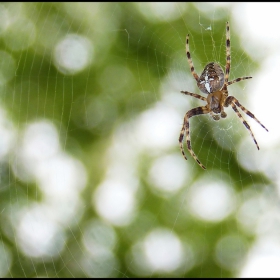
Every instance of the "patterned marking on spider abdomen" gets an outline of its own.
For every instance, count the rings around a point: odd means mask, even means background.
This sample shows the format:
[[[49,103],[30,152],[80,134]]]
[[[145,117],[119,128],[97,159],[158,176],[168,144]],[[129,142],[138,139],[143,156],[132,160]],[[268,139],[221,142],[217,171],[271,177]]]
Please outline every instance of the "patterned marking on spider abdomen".
[[[207,64],[198,80],[197,85],[202,92],[207,94],[212,93],[218,91],[223,87],[224,83],[224,73],[221,67],[218,63],[212,62]]]

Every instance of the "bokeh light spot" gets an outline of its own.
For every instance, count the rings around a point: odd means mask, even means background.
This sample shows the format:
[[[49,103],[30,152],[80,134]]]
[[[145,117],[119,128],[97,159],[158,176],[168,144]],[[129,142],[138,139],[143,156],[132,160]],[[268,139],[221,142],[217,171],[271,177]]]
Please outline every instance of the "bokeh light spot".
[[[86,68],[91,61],[93,52],[93,47],[90,41],[86,37],[75,34],[68,34],[57,44],[55,48],[54,59],[54,63],[59,71],[65,74],[75,74],[81,71]]]
[[[31,257],[54,257],[60,254],[64,246],[65,240],[65,235],[61,227],[60,227],[48,217],[47,209],[43,206],[39,205],[34,205],[22,213],[20,221],[16,228],[18,239],[18,243],[23,252],[27,255]]]
[[[190,191],[189,198],[189,206],[191,211],[193,215],[200,219],[211,222],[217,222],[222,220],[232,213],[234,209],[235,201],[235,195],[233,190],[222,181],[217,180],[217,178],[213,179],[214,178],[207,177],[195,183],[192,187]]]
[[[185,5],[180,5],[180,3],[170,2],[163,2],[159,3],[153,2],[149,2],[147,3],[137,3],[139,10],[143,16],[147,19],[152,22],[159,21],[169,21],[174,20],[181,16],[181,13],[188,7]],[[179,4],[180,8],[179,10],[178,6]]]
[[[280,259],[280,249],[279,236],[278,232],[276,236],[270,235],[263,236],[262,238],[257,239],[254,245],[248,254],[248,257],[238,277],[243,278],[278,278],[280,274],[280,265],[279,267]]]
[[[23,151],[24,157],[29,159],[30,161],[34,161],[36,162],[44,160],[55,155],[59,150],[59,144],[58,135],[57,131],[55,127],[51,122],[45,121],[38,121],[28,125],[26,128],[23,139]]]
[[[150,109],[145,111],[140,115],[135,124],[137,144],[141,149],[147,149],[151,153],[155,154],[159,154],[162,150],[170,148],[177,144],[178,133],[178,129],[180,129],[180,126],[175,124],[180,124],[182,120],[180,119],[179,115],[174,108],[170,107],[163,102],[158,102]]]
[[[157,188],[156,189],[166,193],[173,193],[179,190],[184,184],[188,176],[188,169],[186,169],[183,161],[182,160],[181,155],[176,154],[172,155],[168,155],[157,158],[153,163],[149,172],[149,176],[148,178],[153,187]]]
[[[99,214],[113,224],[121,226],[127,225],[131,220],[134,214],[135,210],[135,201],[134,192],[129,185],[111,180],[107,180],[100,185],[99,186],[94,194],[93,198],[93,202],[96,209]]]
[[[183,250],[181,242],[179,238],[173,233],[167,230],[163,229],[156,229],[147,235],[144,241],[144,249],[147,260],[151,266],[153,270],[164,272],[170,272],[178,268],[182,261],[183,254]]]

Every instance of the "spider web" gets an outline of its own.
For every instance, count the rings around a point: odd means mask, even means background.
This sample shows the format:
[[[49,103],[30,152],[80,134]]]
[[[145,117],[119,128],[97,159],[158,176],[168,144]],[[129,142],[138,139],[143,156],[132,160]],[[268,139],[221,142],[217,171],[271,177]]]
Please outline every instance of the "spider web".
[[[238,4],[224,5],[201,3],[6,3],[0,5],[1,66],[0,85],[1,94],[0,123],[1,136],[0,145],[1,172],[0,221],[1,225],[0,258],[0,277],[200,277],[279,276],[280,245],[279,238],[279,178],[278,171],[279,135],[275,129],[277,125],[269,112],[278,111],[271,102],[273,89],[267,88],[278,78],[279,42],[272,32],[270,19],[264,20],[258,30],[265,28],[261,39],[255,30],[257,9],[265,9],[269,7]],[[203,101],[181,94],[181,89],[200,94],[191,74],[185,52],[185,37],[190,33],[190,50],[196,71],[199,75],[207,63],[214,61],[225,67],[225,22],[230,21],[231,39],[231,67],[230,80],[244,76],[253,76],[252,80],[243,81],[230,86],[229,91],[269,129],[269,134],[252,119],[241,112],[250,125],[260,147],[259,152],[248,132],[231,108],[226,108],[227,118],[216,122],[207,115],[193,117],[190,122],[191,141],[194,152],[207,169],[203,171],[185,148],[187,162],[180,153],[178,138],[185,113],[192,108],[205,105]],[[272,6],[271,11],[278,10]]]

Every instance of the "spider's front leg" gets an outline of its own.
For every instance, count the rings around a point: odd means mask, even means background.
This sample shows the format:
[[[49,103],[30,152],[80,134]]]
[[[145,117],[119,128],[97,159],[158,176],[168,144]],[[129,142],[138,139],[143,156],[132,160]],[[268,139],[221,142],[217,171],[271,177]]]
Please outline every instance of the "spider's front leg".
[[[190,68],[192,74],[196,81],[200,80],[199,79],[199,77],[195,71],[195,70],[192,60],[189,48],[189,33],[186,38],[186,53],[188,60],[188,61]]]
[[[179,138],[179,143],[181,151],[185,159],[187,160],[187,158],[184,152],[183,145],[183,140],[185,132],[186,132],[186,139],[187,147],[189,151],[192,156],[203,169],[206,169],[201,163],[193,151],[191,147],[190,137],[189,122],[189,118],[193,117],[194,116],[202,114],[206,114],[210,112],[208,106],[203,106],[199,107],[192,109],[185,114],[183,128],[182,126],[181,132]]]

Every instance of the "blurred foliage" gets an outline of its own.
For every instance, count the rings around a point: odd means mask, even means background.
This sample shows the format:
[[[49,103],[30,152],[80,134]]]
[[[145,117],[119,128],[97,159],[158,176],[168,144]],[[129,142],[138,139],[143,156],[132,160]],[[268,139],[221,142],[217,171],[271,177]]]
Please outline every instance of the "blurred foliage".
[[[12,252],[13,262],[7,277],[32,277],[36,276],[61,277],[89,277],[80,264],[83,255],[80,244],[84,227],[90,219],[98,216],[92,206],[92,192],[105,176],[107,164],[105,154],[111,142],[114,129],[124,122],[135,119],[140,113],[150,108],[161,98],[160,87],[162,81],[170,71],[182,70],[187,72],[185,76],[190,75],[185,54],[185,37],[188,32],[191,36],[191,46],[198,73],[209,58],[220,59],[224,65],[225,22],[230,19],[230,11],[216,8],[215,17],[211,20],[193,4],[177,4],[180,16],[167,20],[142,14],[137,3],[5,3],[0,6],[7,10],[11,19],[19,15],[33,24],[31,28],[20,25],[16,28],[10,25],[1,34],[0,48],[11,55],[16,63],[14,77],[1,86],[1,102],[16,126],[20,131],[28,123],[38,119],[48,119],[53,122],[59,131],[61,144],[65,150],[83,162],[88,174],[88,183],[82,194],[84,212],[79,224],[66,229],[67,242],[64,249],[57,258],[45,259],[28,257],[19,249],[14,238],[7,239],[7,232],[0,232],[1,239]],[[119,264],[114,276],[123,277],[141,277],[130,269],[127,253],[137,238],[141,238],[154,227],[165,227],[175,232],[182,240],[187,239],[197,254],[199,264],[186,272],[148,274],[151,276],[202,277],[234,277],[236,272],[220,267],[213,258],[216,243],[223,233],[236,233],[241,234],[234,218],[230,217],[219,223],[212,224],[180,216],[180,200],[186,190],[182,190],[169,198],[163,198],[152,192],[146,179],[150,163],[150,156],[143,157],[138,162],[140,186],[146,198],[141,202],[141,210],[128,226],[115,228],[118,237],[118,241],[115,252]],[[234,155],[234,151],[224,150],[213,140],[211,132],[205,135],[205,130],[211,131],[212,121],[203,122],[194,120],[192,124],[197,134],[193,147],[210,170],[218,168],[228,174],[233,187],[236,191],[241,191],[252,183],[259,184],[269,183],[262,174],[253,174],[241,168]],[[78,34],[89,39],[93,46],[93,58],[88,67],[74,74],[65,74],[56,67],[54,61],[54,49],[58,42],[68,34]],[[35,184],[27,184],[18,179],[7,162],[1,165],[1,183],[11,187],[2,189],[0,203],[6,205],[25,197],[29,204],[33,201],[40,201],[40,193]],[[238,36],[235,30],[231,29],[231,36],[234,48],[233,61],[242,56],[253,70],[257,65],[247,57],[238,42]],[[244,66],[238,64],[232,70],[232,77],[245,75]],[[192,170],[193,182],[203,174],[199,166],[193,165]],[[214,28],[211,33],[202,32],[201,26],[208,26],[210,22]],[[214,48],[210,45],[212,41],[222,45]],[[252,236],[243,236],[250,245]],[[200,244],[199,235],[204,240],[204,244]],[[209,145],[215,153],[209,153]],[[1,224],[6,222],[2,219]]]

